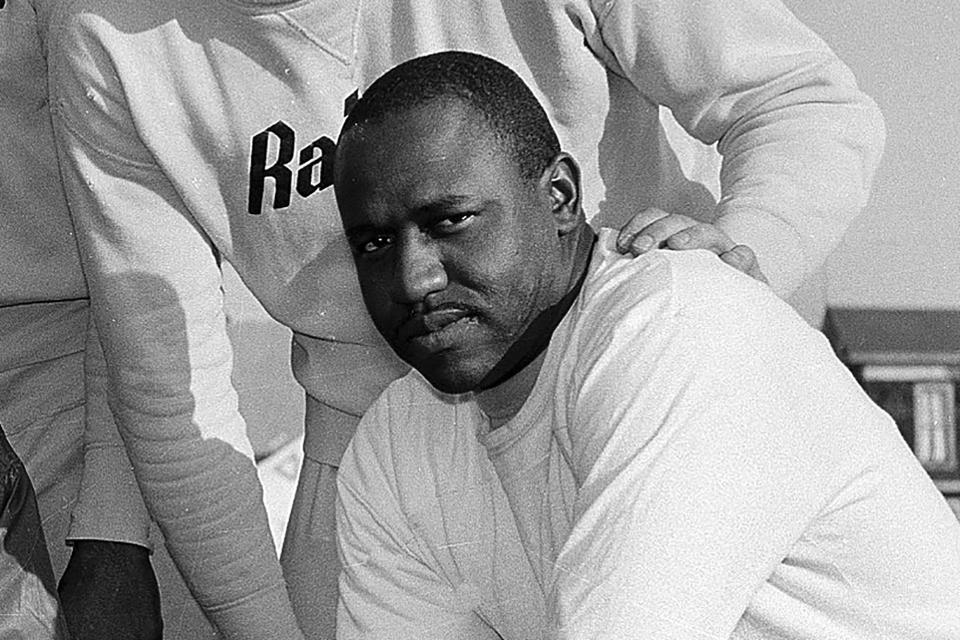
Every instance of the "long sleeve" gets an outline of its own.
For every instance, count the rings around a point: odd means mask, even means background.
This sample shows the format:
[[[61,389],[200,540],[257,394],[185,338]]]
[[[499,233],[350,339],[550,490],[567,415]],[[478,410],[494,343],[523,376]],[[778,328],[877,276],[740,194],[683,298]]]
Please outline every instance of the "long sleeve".
[[[818,37],[798,21],[780,2],[769,0],[682,2],[650,2],[646,0],[594,0],[592,4],[599,23],[596,33],[586,33],[589,45],[614,71],[628,78],[650,101],[669,107],[684,130],[707,145],[715,144],[722,155],[721,199],[715,212],[717,223],[731,238],[754,249],[771,283],[780,296],[792,292],[804,276],[820,266],[865,204],[884,141],[883,120],[875,104],[859,90],[850,71]]]
[[[174,560],[203,609],[228,638],[300,638],[277,562],[250,448],[231,382],[232,354],[226,331],[218,259],[212,246],[138,136],[136,124],[125,105],[123,87],[93,25],[75,17],[54,26],[49,42],[51,101],[61,155],[62,171],[106,364],[110,405],[149,511],[161,527]]]
[[[107,402],[106,367],[94,322],[91,317],[85,342],[84,363],[85,409],[83,444],[83,471],[78,498],[71,515],[71,523],[67,538],[71,541],[86,539],[130,543],[150,548],[149,535],[150,521],[128,457]]]

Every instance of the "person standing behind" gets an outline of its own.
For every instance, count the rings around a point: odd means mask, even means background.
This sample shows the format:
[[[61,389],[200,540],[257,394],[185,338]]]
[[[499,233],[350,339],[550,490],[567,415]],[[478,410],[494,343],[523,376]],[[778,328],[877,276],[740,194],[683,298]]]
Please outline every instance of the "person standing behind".
[[[0,4],[0,156],[0,424],[33,479],[46,541],[51,581],[62,576],[59,587],[73,640],[120,637],[155,638],[161,626],[158,586],[150,560],[149,520],[124,448],[114,438],[100,441],[85,433],[85,420],[102,423],[115,430],[102,392],[85,376],[84,357],[90,319],[89,300],[59,172],[47,97],[45,53],[50,20],[59,0],[3,0]],[[169,623],[166,638],[200,638],[205,621],[176,571],[159,572]],[[30,545],[40,538],[35,529],[29,529]],[[163,548],[154,556],[170,564]],[[85,498],[77,500],[82,481]],[[0,615],[0,620],[15,625],[11,618]],[[11,475],[20,468],[11,462]],[[27,491],[25,482],[14,490]]]
[[[100,336],[118,425],[151,514],[160,524],[178,566],[205,609],[228,638],[298,637],[275,563],[244,428],[230,379],[232,361],[223,314],[220,261],[228,260],[271,316],[293,330],[293,371],[308,395],[304,464],[283,551],[284,572],[300,624],[313,635],[332,635],[338,563],[333,543],[335,470],[360,416],[385,386],[408,369],[380,339],[360,303],[348,250],[341,236],[330,187],[334,137],[355,93],[388,68],[408,57],[444,48],[476,49],[515,67],[543,99],[565,145],[580,155],[599,224],[623,224],[612,217],[653,211],[650,244],[666,243],[684,228],[692,238],[685,248],[706,246],[757,274],[752,247],[773,287],[784,295],[831,249],[864,202],[883,141],[879,113],[834,54],[776,1],[684,3],[631,0],[595,2],[258,0],[193,3],[171,0],[132,4],[121,0],[65,0],[50,41],[51,98],[64,175]],[[722,198],[718,203],[683,175],[658,123],[660,104],[667,106],[688,131],[724,153]],[[627,229],[625,249],[637,234]]]

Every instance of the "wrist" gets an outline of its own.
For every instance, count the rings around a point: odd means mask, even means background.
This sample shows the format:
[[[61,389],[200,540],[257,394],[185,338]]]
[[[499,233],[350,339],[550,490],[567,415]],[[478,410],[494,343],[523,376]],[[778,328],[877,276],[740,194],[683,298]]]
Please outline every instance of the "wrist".
[[[71,557],[80,560],[96,559],[98,563],[103,562],[111,563],[116,562],[138,562],[149,561],[150,551],[147,547],[132,543],[104,540],[81,539],[72,541],[71,545],[73,549]]]

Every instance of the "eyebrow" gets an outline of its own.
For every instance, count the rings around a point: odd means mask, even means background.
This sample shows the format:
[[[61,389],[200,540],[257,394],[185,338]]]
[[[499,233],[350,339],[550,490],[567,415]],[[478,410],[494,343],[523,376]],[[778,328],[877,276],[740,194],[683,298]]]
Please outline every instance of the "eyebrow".
[[[418,223],[432,215],[441,214],[462,208],[474,209],[487,207],[490,201],[486,199],[478,199],[472,196],[456,195],[444,195],[425,202],[414,208],[411,213],[410,217],[413,221]],[[359,237],[374,233],[382,233],[386,228],[366,223],[362,223],[345,228],[344,232],[349,241],[354,241]]]
[[[457,209],[469,205],[471,208],[477,205],[482,206],[486,204],[485,200],[478,200],[474,197],[457,195],[446,195],[435,198],[420,205],[413,209],[412,217],[418,217],[422,215],[427,215],[446,212],[452,209]]]

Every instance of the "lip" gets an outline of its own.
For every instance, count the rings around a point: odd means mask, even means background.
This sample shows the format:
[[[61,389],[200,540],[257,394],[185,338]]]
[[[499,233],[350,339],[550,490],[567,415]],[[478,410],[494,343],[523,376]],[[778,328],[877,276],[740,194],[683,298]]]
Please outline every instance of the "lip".
[[[473,324],[474,318],[472,313],[464,309],[458,308],[443,308],[423,314],[417,314],[403,323],[397,333],[398,340],[432,351],[452,346],[459,335],[461,329],[468,325]]]

